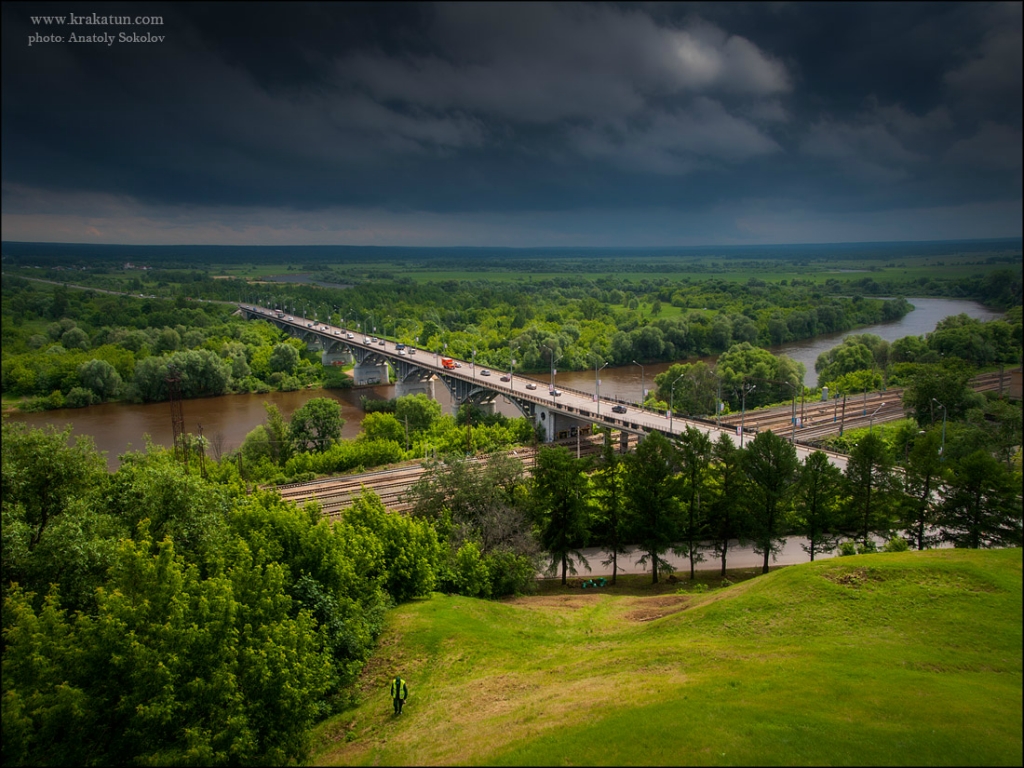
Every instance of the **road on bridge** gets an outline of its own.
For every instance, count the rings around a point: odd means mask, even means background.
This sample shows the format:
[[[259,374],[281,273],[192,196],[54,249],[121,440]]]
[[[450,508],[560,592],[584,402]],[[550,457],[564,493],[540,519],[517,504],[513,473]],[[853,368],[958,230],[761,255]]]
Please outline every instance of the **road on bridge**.
[[[395,363],[403,362],[430,372],[442,378],[458,379],[501,395],[542,406],[552,412],[564,414],[574,419],[641,435],[656,431],[676,437],[690,425],[703,432],[716,442],[720,434],[727,434],[742,445],[747,438],[741,434],[737,437],[737,428],[729,425],[718,426],[695,420],[665,415],[571,389],[550,390],[529,377],[496,371],[477,365],[473,361],[455,360],[455,370],[443,367],[440,354],[406,345],[398,350],[396,342],[380,339],[376,342],[351,330],[297,316],[284,314],[264,307],[239,305],[243,311],[295,329],[303,333],[313,333],[329,340],[374,353]],[[846,455],[826,451],[832,463],[842,469],[846,468]],[[796,444],[797,455],[801,461],[818,448]],[[625,413],[614,413],[613,407],[625,408]]]

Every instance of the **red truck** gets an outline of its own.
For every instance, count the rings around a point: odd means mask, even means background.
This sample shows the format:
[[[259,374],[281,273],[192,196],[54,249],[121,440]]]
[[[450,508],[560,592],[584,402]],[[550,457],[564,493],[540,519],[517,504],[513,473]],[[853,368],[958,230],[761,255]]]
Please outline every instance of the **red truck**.
[[[441,358],[441,363],[444,368],[454,370],[456,366],[452,358]]]

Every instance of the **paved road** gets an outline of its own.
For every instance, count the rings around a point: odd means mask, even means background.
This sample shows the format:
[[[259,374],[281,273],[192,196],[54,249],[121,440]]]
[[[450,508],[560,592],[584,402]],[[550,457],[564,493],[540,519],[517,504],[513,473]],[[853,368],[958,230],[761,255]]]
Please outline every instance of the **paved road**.
[[[727,557],[727,567],[731,569],[752,568],[760,569],[763,564],[763,555],[755,554],[750,544],[741,548],[738,541],[733,540],[730,545]],[[776,559],[769,559],[771,566],[792,565],[809,562],[809,556],[801,547],[808,541],[801,537],[792,537],[787,539],[783,550]],[[612,573],[611,565],[605,567],[602,563],[608,556],[595,547],[582,550],[589,563],[592,570],[588,572],[581,568],[578,577],[584,578],[600,576],[610,577]],[[650,569],[636,565],[635,561],[643,554],[631,548],[629,553],[619,556],[619,573],[630,574],[650,574]],[[704,571],[718,571],[721,567],[720,561],[711,549],[704,552],[705,561],[697,563],[694,569]],[[689,573],[689,562],[687,558],[666,553],[665,557],[673,566],[677,574]],[[835,558],[835,553],[824,553],[816,552],[815,560]],[[880,538],[873,537],[880,550],[885,541]],[[940,548],[951,546],[943,543]]]

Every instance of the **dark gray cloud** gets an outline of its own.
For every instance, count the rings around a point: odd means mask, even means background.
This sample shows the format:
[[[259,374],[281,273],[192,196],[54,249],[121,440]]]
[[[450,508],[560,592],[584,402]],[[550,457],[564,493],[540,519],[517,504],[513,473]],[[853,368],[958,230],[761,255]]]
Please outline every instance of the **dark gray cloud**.
[[[430,244],[520,237],[523,243],[570,234],[579,243],[681,242],[699,235],[706,242],[820,237],[831,220],[835,240],[894,228],[903,210],[911,240],[956,223],[964,237],[1020,235],[1021,184],[1021,7],[1020,3],[525,4],[100,4],[74,13],[162,15],[160,27],[59,27],[33,23],[32,16],[70,13],[70,8],[48,4],[3,5],[3,224],[6,239],[60,238],[194,238],[321,237],[327,242],[431,237]],[[27,43],[30,33],[164,34],[163,43]]]

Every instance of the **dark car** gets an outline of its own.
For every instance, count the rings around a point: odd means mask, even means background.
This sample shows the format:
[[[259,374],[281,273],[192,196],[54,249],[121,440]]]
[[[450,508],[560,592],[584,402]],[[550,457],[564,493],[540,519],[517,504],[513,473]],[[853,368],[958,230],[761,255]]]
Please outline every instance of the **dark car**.
[[[510,382],[511,380],[509,376],[508,375],[504,375],[500,377],[500,381],[503,382]]]
[[[627,412],[626,406],[620,405],[615,405],[612,409],[613,412],[623,414]]]

